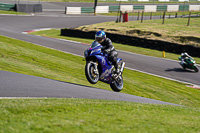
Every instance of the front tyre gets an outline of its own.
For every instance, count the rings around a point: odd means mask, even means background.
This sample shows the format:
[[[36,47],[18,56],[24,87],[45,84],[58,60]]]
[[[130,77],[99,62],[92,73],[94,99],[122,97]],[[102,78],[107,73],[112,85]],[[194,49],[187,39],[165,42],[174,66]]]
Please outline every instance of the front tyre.
[[[185,71],[186,68],[186,64],[181,64],[180,62],[180,64]]]
[[[123,88],[123,79],[121,74],[118,78],[119,79],[114,80],[110,85],[111,89],[116,92],[120,92]]]
[[[90,62],[86,62],[85,69],[85,74],[88,81],[92,84],[96,84],[98,82],[99,78],[99,74],[95,73],[94,69],[95,71],[95,64]]]
[[[199,70],[195,65],[194,70],[196,72],[200,71]]]

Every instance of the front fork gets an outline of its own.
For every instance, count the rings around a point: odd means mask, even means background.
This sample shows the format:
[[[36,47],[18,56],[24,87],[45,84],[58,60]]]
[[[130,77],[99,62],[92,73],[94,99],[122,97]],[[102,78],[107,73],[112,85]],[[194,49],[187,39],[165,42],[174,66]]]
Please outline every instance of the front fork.
[[[90,63],[94,65],[94,72],[97,76],[99,74],[97,66],[98,66],[98,62],[96,61],[97,62],[92,62]]]

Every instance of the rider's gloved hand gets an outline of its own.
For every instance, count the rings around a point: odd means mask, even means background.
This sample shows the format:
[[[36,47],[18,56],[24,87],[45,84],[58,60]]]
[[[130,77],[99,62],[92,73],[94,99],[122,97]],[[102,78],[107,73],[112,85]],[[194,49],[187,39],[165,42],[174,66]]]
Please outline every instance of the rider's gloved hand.
[[[108,54],[109,51],[107,49],[103,51],[103,53]]]

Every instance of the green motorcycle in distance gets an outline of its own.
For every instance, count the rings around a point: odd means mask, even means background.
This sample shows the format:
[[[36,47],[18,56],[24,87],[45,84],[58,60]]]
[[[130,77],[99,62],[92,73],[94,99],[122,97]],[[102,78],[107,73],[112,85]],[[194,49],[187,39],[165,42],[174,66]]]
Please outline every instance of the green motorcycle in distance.
[[[192,58],[187,57],[184,59],[184,63],[182,65],[180,62],[180,64],[183,68],[184,69],[188,68],[186,69],[192,69],[196,72],[200,71],[199,70],[196,65],[195,63],[196,63],[194,59]],[[182,58],[181,57],[178,58],[181,62]]]

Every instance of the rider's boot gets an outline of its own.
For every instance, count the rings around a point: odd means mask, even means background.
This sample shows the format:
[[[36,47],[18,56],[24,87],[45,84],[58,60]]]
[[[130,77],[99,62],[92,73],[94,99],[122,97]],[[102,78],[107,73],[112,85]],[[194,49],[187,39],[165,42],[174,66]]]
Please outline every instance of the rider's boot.
[[[120,72],[118,65],[116,65],[115,68],[114,73],[119,74]]]

